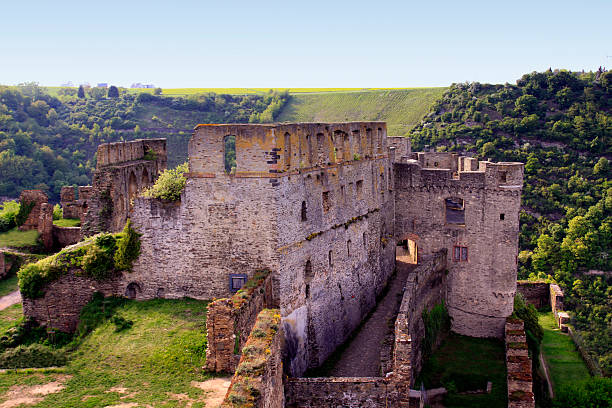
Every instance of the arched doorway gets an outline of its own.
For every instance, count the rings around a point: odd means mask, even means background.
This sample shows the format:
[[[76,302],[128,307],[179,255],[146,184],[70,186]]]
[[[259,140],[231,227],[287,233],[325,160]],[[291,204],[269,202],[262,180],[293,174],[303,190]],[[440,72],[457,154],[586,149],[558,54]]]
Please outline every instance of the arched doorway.
[[[143,171],[141,180],[141,187],[144,188],[149,186],[150,182],[149,175],[147,170],[146,167]]]
[[[128,195],[129,195],[128,199],[131,200],[136,194],[138,190],[138,183],[135,175],[134,172],[131,172],[129,177],[128,184]]]
[[[130,299],[135,299],[137,296],[141,291],[141,289],[137,282],[132,282],[130,283],[129,283],[126,289],[125,296]]]

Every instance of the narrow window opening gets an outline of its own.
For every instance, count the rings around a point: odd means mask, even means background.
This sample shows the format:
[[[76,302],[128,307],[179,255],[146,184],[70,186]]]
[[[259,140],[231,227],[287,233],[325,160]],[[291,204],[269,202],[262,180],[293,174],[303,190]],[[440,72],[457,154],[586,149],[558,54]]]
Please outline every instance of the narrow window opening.
[[[503,171],[500,171],[498,174],[500,184],[501,183],[506,183],[507,181],[507,172]]]
[[[322,193],[322,201],[323,209],[324,213],[327,213],[329,210],[331,206],[329,197],[329,193],[328,191]]]
[[[304,201],[302,201],[301,208],[301,221],[307,221],[307,209],[306,202]]]
[[[356,183],[356,190],[358,200],[363,198],[363,180],[358,180]]]
[[[292,153],[291,142],[291,137],[289,133],[288,132],[284,134],[284,139],[285,159],[286,169],[289,170],[291,166],[291,157]]]
[[[351,240],[348,240],[347,243],[347,256],[350,257],[351,249]]]
[[[464,203],[463,199],[454,197],[454,198],[445,198],[446,218],[446,223],[449,224],[461,225],[465,225],[465,218]]]
[[[367,249],[367,236],[365,232],[363,234],[363,243],[364,249],[368,250]]]
[[[313,278],[313,274],[312,265],[310,260],[307,260],[304,270],[305,292],[305,297],[309,299],[310,293],[310,284]]]
[[[234,135],[229,135],[224,137],[224,166],[226,174],[234,174],[236,170],[236,141]]]
[[[505,218],[505,214],[504,213],[500,213],[500,220],[502,220],[502,222]]]
[[[377,151],[378,153],[382,153],[383,149],[383,135],[382,128],[378,128],[377,131]]]
[[[328,253],[328,262],[330,267],[334,266],[333,265],[333,254],[331,250]]]

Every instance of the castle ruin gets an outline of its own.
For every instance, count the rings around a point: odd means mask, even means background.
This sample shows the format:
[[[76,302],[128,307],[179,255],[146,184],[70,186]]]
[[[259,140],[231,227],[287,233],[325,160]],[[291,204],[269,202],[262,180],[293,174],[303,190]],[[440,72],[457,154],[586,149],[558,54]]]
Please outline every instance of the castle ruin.
[[[103,145],[98,148],[98,166],[86,210],[84,230],[86,235],[102,230],[119,231],[129,216],[141,236],[141,254],[132,271],[103,284],[82,276],[66,276],[48,287],[44,298],[24,301],[24,311],[44,324],[50,311],[59,310],[54,318],[73,328],[78,314],[71,310],[82,306],[95,290],[138,299],[190,297],[208,299],[230,296],[261,269],[270,271],[270,288],[266,302],[280,309],[284,336],[283,367],[288,376],[299,377],[307,370],[320,365],[343,343],[372,309],[394,271],[396,260],[432,266],[422,273],[424,283],[415,274],[403,313],[404,343],[414,337],[420,297],[436,292],[430,300],[445,300],[452,318],[452,330],[470,336],[503,338],[507,317],[511,314],[516,287],[520,199],[523,180],[523,164],[482,161],[452,153],[411,153],[409,138],[387,137],[385,122],[330,123],[197,125],[189,144],[189,170],[180,202],[171,202],[138,196],[137,191],[150,184],[166,164],[165,141],[149,140]],[[235,167],[229,171],[225,160],[229,136],[235,141]],[[70,306],[56,293],[72,294]]]

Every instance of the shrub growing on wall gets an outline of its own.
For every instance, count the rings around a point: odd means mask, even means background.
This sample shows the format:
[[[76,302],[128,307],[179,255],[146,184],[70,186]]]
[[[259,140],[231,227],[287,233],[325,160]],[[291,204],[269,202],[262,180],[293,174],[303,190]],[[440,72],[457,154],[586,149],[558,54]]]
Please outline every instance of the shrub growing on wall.
[[[117,245],[117,249],[114,255],[115,268],[119,270],[132,270],[133,260],[137,259],[140,254],[140,234],[131,227],[131,220],[128,219],[123,231],[123,236],[119,238]]]
[[[17,214],[15,216],[15,222],[17,226],[19,226],[23,225],[26,221],[30,213],[34,207],[36,203],[33,201],[25,201],[21,203],[20,202],[19,210]]]
[[[180,200],[181,194],[185,186],[186,179],[182,174],[188,172],[188,163],[186,162],[173,169],[169,169],[162,172],[153,186],[143,192],[144,197],[150,197],[167,200],[174,201]]]

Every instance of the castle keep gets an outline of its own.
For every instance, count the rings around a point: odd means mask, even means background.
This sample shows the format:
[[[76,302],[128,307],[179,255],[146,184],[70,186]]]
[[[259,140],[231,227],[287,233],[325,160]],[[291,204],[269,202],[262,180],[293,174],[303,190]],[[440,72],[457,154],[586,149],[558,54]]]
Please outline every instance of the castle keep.
[[[170,202],[138,196],[137,191],[150,184],[166,162],[165,143],[159,139],[104,145],[98,149],[98,168],[87,204],[84,230],[87,235],[101,230],[119,231],[129,216],[141,236],[141,254],[132,271],[102,284],[82,276],[66,276],[49,286],[43,299],[25,300],[24,311],[44,324],[50,311],[61,322],[79,316],[52,293],[80,292],[86,300],[94,290],[140,299],[190,297],[203,300],[230,296],[260,270],[268,270],[265,305],[280,308],[284,336],[283,367],[286,373],[297,378],[308,369],[319,366],[345,340],[374,306],[394,270],[397,261],[427,265],[407,283],[400,323],[396,322],[396,330],[404,330],[400,341],[408,347],[422,329],[418,329],[419,310],[434,301],[445,300],[456,332],[476,337],[503,336],[507,317],[511,314],[516,286],[520,198],[523,180],[522,163],[494,163],[448,153],[411,153],[409,138],[388,138],[384,122],[320,123],[199,125],[189,143],[189,170],[180,202]],[[235,143],[235,167],[227,168],[226,150]],[[66,201],[74,200],[66,191]],[[209,344],[215,337],[209,331]]]

